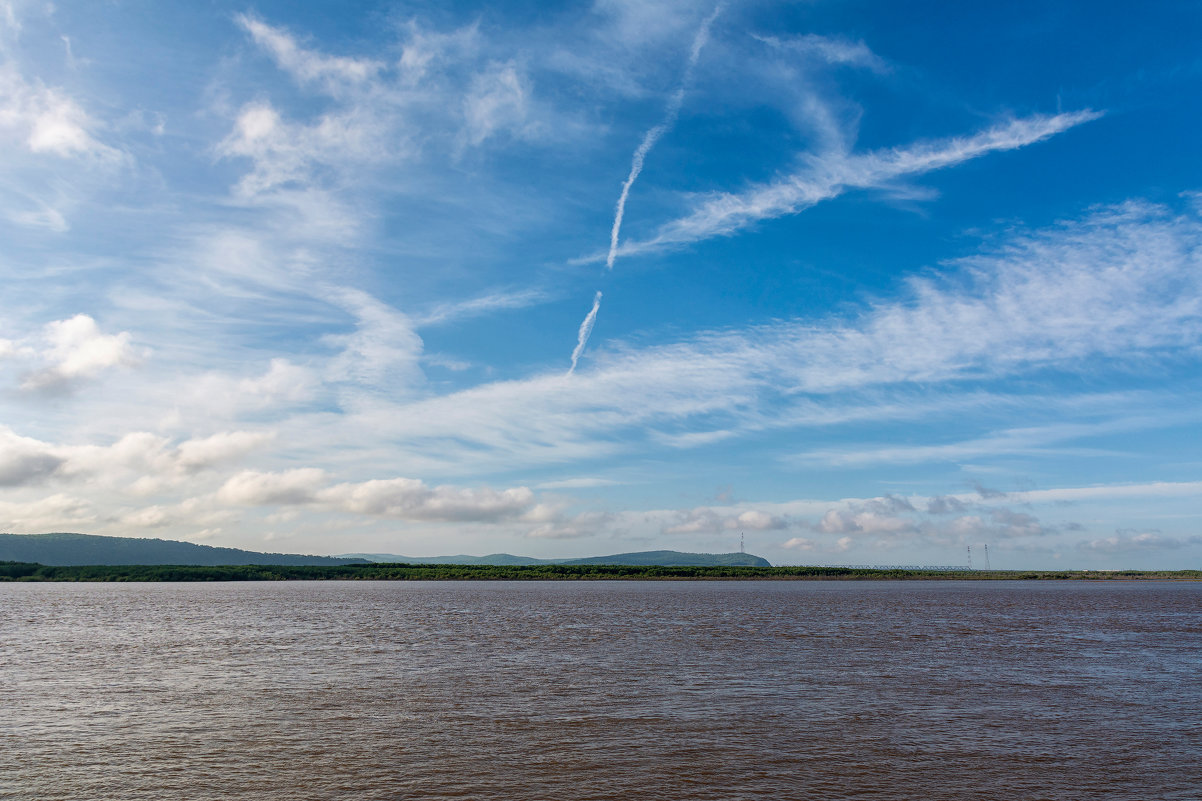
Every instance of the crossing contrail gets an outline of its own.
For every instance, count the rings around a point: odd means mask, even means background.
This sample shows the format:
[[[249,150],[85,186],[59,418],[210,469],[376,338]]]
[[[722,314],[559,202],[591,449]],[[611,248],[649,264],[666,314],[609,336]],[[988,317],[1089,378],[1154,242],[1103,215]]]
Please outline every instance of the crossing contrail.
[[[603,293],[597,291],[594,299],[593,306],[581,324],[578,333],[578,341],[571,357],[571,365],[567,373],[569,375],[573,374],[579,359],[582,354],[593,329],[599,309]]]
[[[611,232],[611,240],[606,262],[606,269],[612,269],[616,257],[621,225],[623,220],[625,207],[630,190],[643,168],[646,156],[662,136],[673,127],[677,120],[683,101],[685,89],[690,80],[702,50],[708,38],[710,27],[722,9],[720,3],[702,23],[695,35],[683,77],[678,88],[673,94],[666,108],[663,121],[649,130],[634,153],[629,174],[623,185],[616,207],[614,220]]]
[[[702,23],[695,34],[681,82],[669,100],[662,121],[648,131],[633,154],[630,172],[623,184],[616,206],[610,245],[606,261],[606,270],[612,270],[617,252],[621,226],[629,193],[642,170],[648,154],[662,136],[674,126],[679,116],[687,86],[708,38],[711,25],[722,10],[722,4],[717,4],[713,11]],[[603,293],[596,291],[593,306],[580,325],[577,345],[573,351],[567,375],[572,375],[585,348],[596,321]]]

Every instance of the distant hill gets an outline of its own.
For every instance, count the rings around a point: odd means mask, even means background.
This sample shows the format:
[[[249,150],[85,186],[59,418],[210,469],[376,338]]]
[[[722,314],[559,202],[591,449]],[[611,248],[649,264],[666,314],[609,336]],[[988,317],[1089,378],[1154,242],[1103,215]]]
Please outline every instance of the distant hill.
[[[708,554],[669,551],[648,551],[572,559],[539,559],[502,553],[483,556],[462,555],[430,557],[414,557],[395,554],[343,554],[344,557],[365,559],[369,561],[420,564],[500,565],[506,566],[546,564],[579,565],[681,566],[746,566],[771,567],[770,563],[763,558],[745,553]]]
[[[761,557],[739,552],[720,554],[689,553],[673,551],[647,551],[576,559],[556,560],[556,563],[568,565],[623,565],[646,566],[744,566],[771,567],[770,563]]]
[[[258,552],[169,540],[116,537],[70,533],[52,533],[31,535],[0,534],[0,561],[29,562],[52,566],[115,565],[185,565],[208,566],[246,565],[325,566],[371,562],[508,566],[541,565],[707,566],[744,566],[771,567],[770,562],[760,557],[743,553],[707,554],[670,551],[650,551],[571,559],[540,559],[502,553],[479,556],[462,555],[429,557],[415,557],[392,554],[344,554],[337,557]]]
[[[353,558],[256,552],[232,548],[216,547],[171,540],[116,537],[67,533],[49,533],[32,535],[0,534],[0,561],[33,562],[54,566],[103,565],[196,565],[200,566],[251,565],[323,566],[359,563],[372,560]]]

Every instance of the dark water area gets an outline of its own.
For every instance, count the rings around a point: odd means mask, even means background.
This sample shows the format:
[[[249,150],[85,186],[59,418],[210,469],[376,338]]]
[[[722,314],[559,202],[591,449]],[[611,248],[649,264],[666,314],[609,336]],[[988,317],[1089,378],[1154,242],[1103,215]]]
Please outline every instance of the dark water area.
[[[464,582],[241,582],[210,584],[0,584],[0,799],[898,799],[1202,799],[1202,583],[1120,582]]]

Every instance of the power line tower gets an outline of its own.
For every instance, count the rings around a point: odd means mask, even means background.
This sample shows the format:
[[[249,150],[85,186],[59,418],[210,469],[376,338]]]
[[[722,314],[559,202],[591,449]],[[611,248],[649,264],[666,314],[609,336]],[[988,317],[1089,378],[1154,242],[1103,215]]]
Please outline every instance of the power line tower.
[[[986,570],[991,570],[989,555],[988,544],[984,544],[984,551],[986,566]]]
[[[744,533],[740,531],[740,542],[739,553],[745,553],[744,544]]]
[[[967,549],[968,569],[971,570],[973,569],[972,564],[971,545],[967,545]]]

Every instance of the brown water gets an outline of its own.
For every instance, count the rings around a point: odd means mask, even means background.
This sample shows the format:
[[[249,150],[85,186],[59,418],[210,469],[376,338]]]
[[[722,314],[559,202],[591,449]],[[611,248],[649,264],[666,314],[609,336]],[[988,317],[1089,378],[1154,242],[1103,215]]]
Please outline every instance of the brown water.
[[[0,584],[0,799],[834,799],[1200,799],[1202,789],[1202,583],[821,583],[797,582],[399,583],[299,582],[194,584]]]

